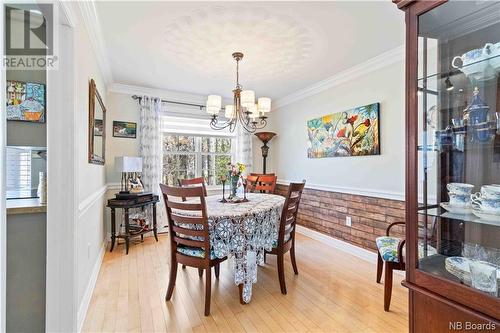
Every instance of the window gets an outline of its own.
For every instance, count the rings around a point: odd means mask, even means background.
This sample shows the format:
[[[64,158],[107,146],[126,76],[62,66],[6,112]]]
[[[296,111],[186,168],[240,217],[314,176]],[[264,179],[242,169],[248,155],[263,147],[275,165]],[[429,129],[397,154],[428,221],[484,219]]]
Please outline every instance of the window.
[[[231,137],[225,137],[186,135],[170,133],[163,134],[163,183],[174,186],[178,185],[178,179],[183,179],[203,176],[207,185],[212,186],[221,185],[220,176],[225,175],[227,171],[227,165],[231,160]]]
[[[6,167],[7,173],[6,178],[6,184],[7,198],[15,198],[32,197],[31,167],[31,150],[29,149],[10,147],[6,147]]]

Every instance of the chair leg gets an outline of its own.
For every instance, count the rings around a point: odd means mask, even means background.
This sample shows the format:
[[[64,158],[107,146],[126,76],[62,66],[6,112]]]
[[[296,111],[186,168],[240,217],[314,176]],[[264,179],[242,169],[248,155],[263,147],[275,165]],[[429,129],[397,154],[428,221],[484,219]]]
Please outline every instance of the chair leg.
[[[176,280],[177,271],[177,267],[178,265],[176,261],[172,260],[170,271],[169,285],[168,286],[166,297],[166,301],[168,301],[171,299],[173,292]]]
[[[298,275],[298,270],[295,257],[295,248],[294,244],[293,244],[290,250],[290,255],[293,268],[295,275]]]
[[[214,270],[215,268],[215,276],[218,280],[220,273],[220,263],[216,264]]]
[[[277,255],[278,273],[279,281],[280,285],[281,293],[285,295],[287,294],[285,281],[284,266],[284,257],[282,253]]]
[[[209,266],[206,270],[206,274],[205,279],[206,279],[205,300],[205,313],[204,311],[205,316],[209,316],[210,314],[211,291],[211,269]]]
[[[379,283],[380,283],[381,278],[382,274],[383,266],[383,261],[381,256],[379,252],[377,252],[378,256],[377,257],[377,273],[376,282]]]
[[[385,262],[385,267],[384,288],[384,309],[385,311],[389,311],[390,304],[391,300],[392,289],[393,279],[393,268],[392,263],[388,262]]]
[[[267,261],[267,252],[264,251],[264,263],[268,262]]]
[[[200,278],[203,276],[203,269],[202,268],[198,268],[198,274]]]

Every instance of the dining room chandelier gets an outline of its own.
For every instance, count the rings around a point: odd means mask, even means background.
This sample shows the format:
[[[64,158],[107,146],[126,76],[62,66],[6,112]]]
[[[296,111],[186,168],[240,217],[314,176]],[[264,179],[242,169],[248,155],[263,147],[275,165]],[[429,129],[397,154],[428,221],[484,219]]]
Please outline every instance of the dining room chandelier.
[[[206,104],[206,112],[211,115],[210,128],[217,130],[222,130],[228,128],[230,132],[234,132],[238,123],[248,132],[252,133],[265,127],[267,123],[267,118],[266,113],[271,112],[271,99],[267,97],[260,97],[255,104],[255,92],[251,90],[243,90],[242,86],[239,82],[239,63],[242,59],[244,55],[240,52],[234,52],[232,55],[236,62],[236,86],[233,92],[233,104],[226,105],[224,108],[224,117],[220,117],[219,114],[222,108],[222,97],[218,95],[209,95]]]

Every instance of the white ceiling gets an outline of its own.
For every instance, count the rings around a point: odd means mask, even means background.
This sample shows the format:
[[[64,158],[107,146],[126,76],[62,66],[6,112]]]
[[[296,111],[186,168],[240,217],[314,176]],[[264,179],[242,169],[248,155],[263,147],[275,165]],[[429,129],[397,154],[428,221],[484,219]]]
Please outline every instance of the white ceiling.
[[[404,15],[390,0],[385,1],[353,2],[179,2],[99,1],[96,5],[102,36],[114,81],[119,83],[200,94],[212,93],[230,96],[235,84],[235,63],[231,56],[233,51],[242,51],[245,55],[240,64],[240,82],[244,88],[255,90],[258,96],[268,96],[275,99],[283,97],[403,44],[404,40]]]

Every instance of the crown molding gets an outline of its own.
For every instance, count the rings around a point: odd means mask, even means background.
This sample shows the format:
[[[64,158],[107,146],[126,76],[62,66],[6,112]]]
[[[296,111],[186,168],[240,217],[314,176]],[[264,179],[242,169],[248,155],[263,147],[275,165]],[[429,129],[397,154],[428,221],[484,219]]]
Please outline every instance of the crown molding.
[[[113,83],[108,86],[107,92],[111,92],[129,95],[136,95],[140,96],[144,95],[157,97],[163,99],[175,102],[192,103],[198,104],[205,105],[206,101],[207,95],[189,93],[155,88],[124,84],[120,83]],[[232,102],[232,97],[230,98],[222,95],[224,104]]]
[[[77,15],[76,15],[74,7],[75,3],[75,2],[68,1],[58,0],[62,12],[62,16],[64,19],[64,24],[70,27],[74,28],[78,23]]]
[[[303,99],[317,94],[366,74],[400,61],[404,61],[404,44],[398,47],[385,52],[364,62],[347,69],[307,87],[299,90],[295,92],[277,100],[274,104],[273,109],[278,109]]]
[[[140,96],[144,95],[158,97],[158,98],[167,99],[171,101],[179,102],[205,104],[206,100],[206,96],[204,95],[194,94],[181,92],[155,88],[145,87],[134,85],[130,85],[119,83],[113,83],[108,86],[108,92],[111,92],[129,95],[136,95]]]
[[[106,85],[113,83],[113,78],[110,64],[105,51],[105,45],[102,36],[102,32],[96,9],[94,0],[88,1],[78,1],[77,3],[83,20],[83,24],[86,29],[100,69]]]

